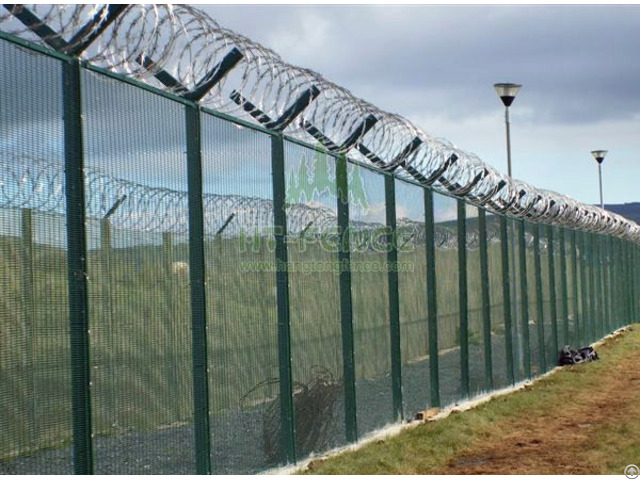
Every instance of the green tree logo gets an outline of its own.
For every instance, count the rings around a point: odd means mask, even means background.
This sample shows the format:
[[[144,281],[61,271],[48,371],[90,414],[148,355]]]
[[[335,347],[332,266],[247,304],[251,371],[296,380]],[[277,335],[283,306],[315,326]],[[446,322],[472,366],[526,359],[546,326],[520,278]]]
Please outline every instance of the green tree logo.
[[[329,156],[322,152],[316,151],[313,158],[303,157],[297,169],[292,169],[288,175],[286,196],[288,203],[306,203],[325,195],[336,198],[337,193],[334,162],[330,166]],[[351,205],[367,210],[369,205],[363,181],[358,168],[351,168],[348,173],[349,189],[349,200]]]

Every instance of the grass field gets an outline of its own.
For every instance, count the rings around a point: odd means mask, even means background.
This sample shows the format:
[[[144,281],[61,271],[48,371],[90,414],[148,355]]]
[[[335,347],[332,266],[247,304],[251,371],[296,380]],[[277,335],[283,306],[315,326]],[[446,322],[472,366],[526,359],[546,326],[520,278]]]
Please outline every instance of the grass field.
[[[640,405],[637,401],[640,390],[640,328],[635,325],[629,330],[597,348],[601,361],[564,368],[515,393],[498,397],[471,410],[453,414],[444,419],[421,424],[396,436],[329,459],[313,461],[306,472],[315,474],[622,474],[626,465],[640,462],[640,444],[636,441],[640,426]]]

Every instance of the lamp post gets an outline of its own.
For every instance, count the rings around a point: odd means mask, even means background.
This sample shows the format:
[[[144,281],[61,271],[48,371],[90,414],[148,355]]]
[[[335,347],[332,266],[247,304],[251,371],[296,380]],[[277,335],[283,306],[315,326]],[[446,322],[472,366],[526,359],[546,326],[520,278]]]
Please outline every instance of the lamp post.
[[[515,238],[516,234],[515,225],[512,223],[510,244],[511,256],[510,268],[512,279],[510,283],[511,287],[512,309],[513,327],[513,333],[516,338],[517,352],[514,352],[515,355],[516,367],[524,363],[523,341],[520,329],[520,311],[517,307],[518,304],[516,283],[516,261]],[[512,178],[511,146],[510,129],[510,113],[509,109],[522,85],[510,83],[495,83],[494,87],[505,108],[505,115],[506,137],[508,175]]]
[[[600,205],[602,209],[604,209],[603,196],[602,179],[602,175],[601,166],[607,153],[607,150],[596,150],[591,152],[591,153],[597,162],[598,163],[599,181],[600,201]]]
[[[511,152],[510,127],[510,120],[509,109],[522,85],[510,83],[498,83],[493,86],[505,107],[505,117],[506,133],[507,149],[508,171],[508,175],[512,177]]]

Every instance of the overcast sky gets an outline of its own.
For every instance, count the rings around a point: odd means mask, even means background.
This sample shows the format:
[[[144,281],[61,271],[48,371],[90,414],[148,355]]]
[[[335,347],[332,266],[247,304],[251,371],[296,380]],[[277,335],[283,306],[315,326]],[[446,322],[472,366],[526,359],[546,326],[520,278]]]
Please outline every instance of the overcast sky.
[[[599,203],[597,167],[589,152],[597,148],[610,150],[603,167],[605,203],[640,201],[640,61],[640,6],[332,6],[324,5],[283,6],[199,5],[219,23],[277,51],[287,62],[310,68],[381,108],[405,116],[432,135],[446,138],[457,146],[477,154],[486,162],[506,172],[504,110],[492,86],[495,82],[512,82],[524,85],[512,108],[512,147],[514,176],[540,187],[562,192],[586,203]]]

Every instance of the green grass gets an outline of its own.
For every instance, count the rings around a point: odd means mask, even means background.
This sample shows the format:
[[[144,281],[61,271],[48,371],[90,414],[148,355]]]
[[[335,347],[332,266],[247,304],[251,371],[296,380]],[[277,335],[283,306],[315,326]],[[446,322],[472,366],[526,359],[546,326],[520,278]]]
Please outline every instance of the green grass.
[[[321,474],[439,474],[456,458],[477,450],[487,443],[499,441],[512,432],[529,419],[536,418],[541,422],[549,421],[547,434],[551,437],[554,433],[553,419],[564,409],[569,416],[581,403],[576,399],[601,391],[614,369],[626,370],[627,378],[633,376],[635,367],[627,363],[636,356],[640,345],[640,330],[636,329],[600,348],[601,361],[564,369],[536,382],[534,386],[505,396],[498,397],[471,410],[451,415],[444,419],[419,425],[406,430],[394,437],[364,446],[356,451],[345,453],[322,461],[318,460],[311,463],[306,473]],[[626,416],[623,421],[605,421],[588,440],[585,463],[593,462],[596,473],[621,473],[627,464],[637,462],[640,457],[640,444],[635,440],[640,427],[640,410],[636,406],[635,415]],[[587,417],[592,413],[587,407]],[[615,388],[610,395],[615,397]],[[526,437],[526,431],[521,434]]]

